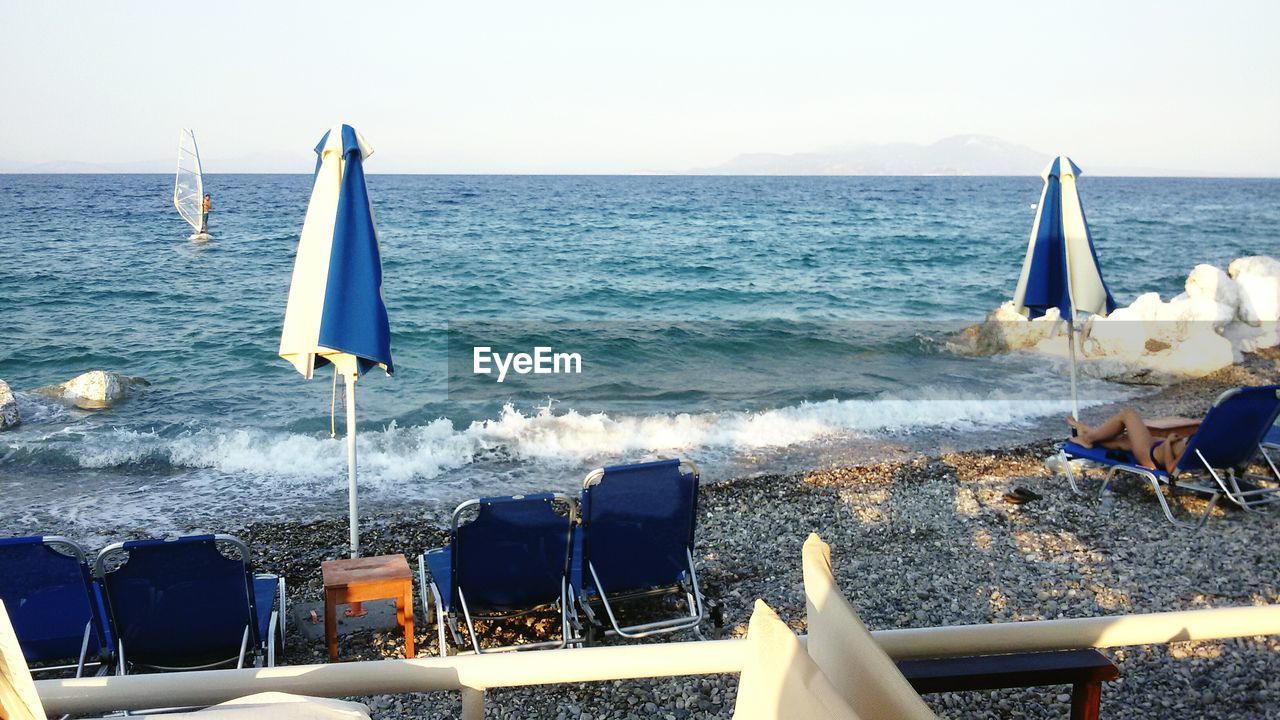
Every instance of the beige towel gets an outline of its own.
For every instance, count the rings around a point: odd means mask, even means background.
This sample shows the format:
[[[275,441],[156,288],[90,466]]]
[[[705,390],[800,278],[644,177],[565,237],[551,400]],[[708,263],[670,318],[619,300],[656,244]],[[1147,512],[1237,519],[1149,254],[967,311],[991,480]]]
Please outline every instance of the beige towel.
[[[45,715],[22,651],[19,645],[3,601],[0,601],[0,718],[7,720],[44,720]]]
[[[749,623],[747,639],[747,656],[740,678],[734,713],[734,720],[773,720],[783,718],[814,720],[859,720],[857,716],[803,649],[798,639],[786,624],[762,600],[757,600]]]
[[[803,546],[803,572],[808,614],[808,653],[842,696],[864,720],[895,720],[932,719],[936,717],[887,655],[878,645],[839,589],[832,571],[829,546],[815,534],[811,534]]]

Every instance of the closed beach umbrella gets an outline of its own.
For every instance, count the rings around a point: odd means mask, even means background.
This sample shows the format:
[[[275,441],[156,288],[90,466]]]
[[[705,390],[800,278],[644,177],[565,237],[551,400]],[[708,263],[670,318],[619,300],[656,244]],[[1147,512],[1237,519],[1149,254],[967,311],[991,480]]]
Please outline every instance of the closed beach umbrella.
[[[315,149],[318,156],[312,194],[308,205],[294,265],[279,352],[308,380],[316,368],[330,363],[345,377],[351,557],[359,556],[357,517],[355,397],[355,380],[377,365],[390,375],[393,371],[387,311],[381,295],[382,278],[379,245],[361,163],[373,152],[358,132],[346,124],[327,131]]]
[[[1042,173],[1044,184],[1020,277],[1013,300],[1015,309],[1031,318],[1041,317],[1051,308],[1057,308],[1068,324],[1073,415],[1078,418],[1078,408],[1074,328],[1077,313],[1088,313],[1105,316],[1115,309],[1115,303],[1103,280],[1077,187],[1080,169],[1064,154],[1054,159]]]

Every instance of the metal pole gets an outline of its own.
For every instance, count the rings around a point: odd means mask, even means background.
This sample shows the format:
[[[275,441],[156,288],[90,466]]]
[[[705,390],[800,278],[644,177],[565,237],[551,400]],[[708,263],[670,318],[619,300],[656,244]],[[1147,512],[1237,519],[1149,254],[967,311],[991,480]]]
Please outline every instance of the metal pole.
[[[1076,344],[1074,334],[1075,312],[1074,307],[1068,320],[1068,330],[1070,357],[1070,374],[1072,409],[1072,414],[1074,419],[1079,420],[1079,407],[1077,385],[1076,352]]]
[[[358,507],[356,470],[357,466],[356,449],[356,403],[355,386],[357,378],[354,374],[345,375],[346,391],[346,416],[349,506],[350,538],[351,558],[359,558]]]

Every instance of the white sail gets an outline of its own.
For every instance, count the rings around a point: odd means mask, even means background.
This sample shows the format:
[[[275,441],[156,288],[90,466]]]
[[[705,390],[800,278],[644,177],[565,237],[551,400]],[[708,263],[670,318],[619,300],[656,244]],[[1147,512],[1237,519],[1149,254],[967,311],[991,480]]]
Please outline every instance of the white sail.
[[[189,129],[183,129],[180,134],[177,167],[173,199],[177,211],[193,228],[198,234],[201,226],[201,206],[203,198],[202,172],[199,155],[193,131]]]

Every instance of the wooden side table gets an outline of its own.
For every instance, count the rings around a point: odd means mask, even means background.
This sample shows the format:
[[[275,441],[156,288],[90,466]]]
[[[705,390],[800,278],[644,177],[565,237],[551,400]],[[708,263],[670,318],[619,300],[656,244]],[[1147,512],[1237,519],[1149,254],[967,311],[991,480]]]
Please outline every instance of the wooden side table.
[[[406,658],[415,658],[414,641],[412,574],[406,559],[402,554],[334,560],[322,562],[322,573],[325,596],[325,631],[330,663],[338,660],[336,606],[378,599],[395,599],[397,622],[404,631]]]

